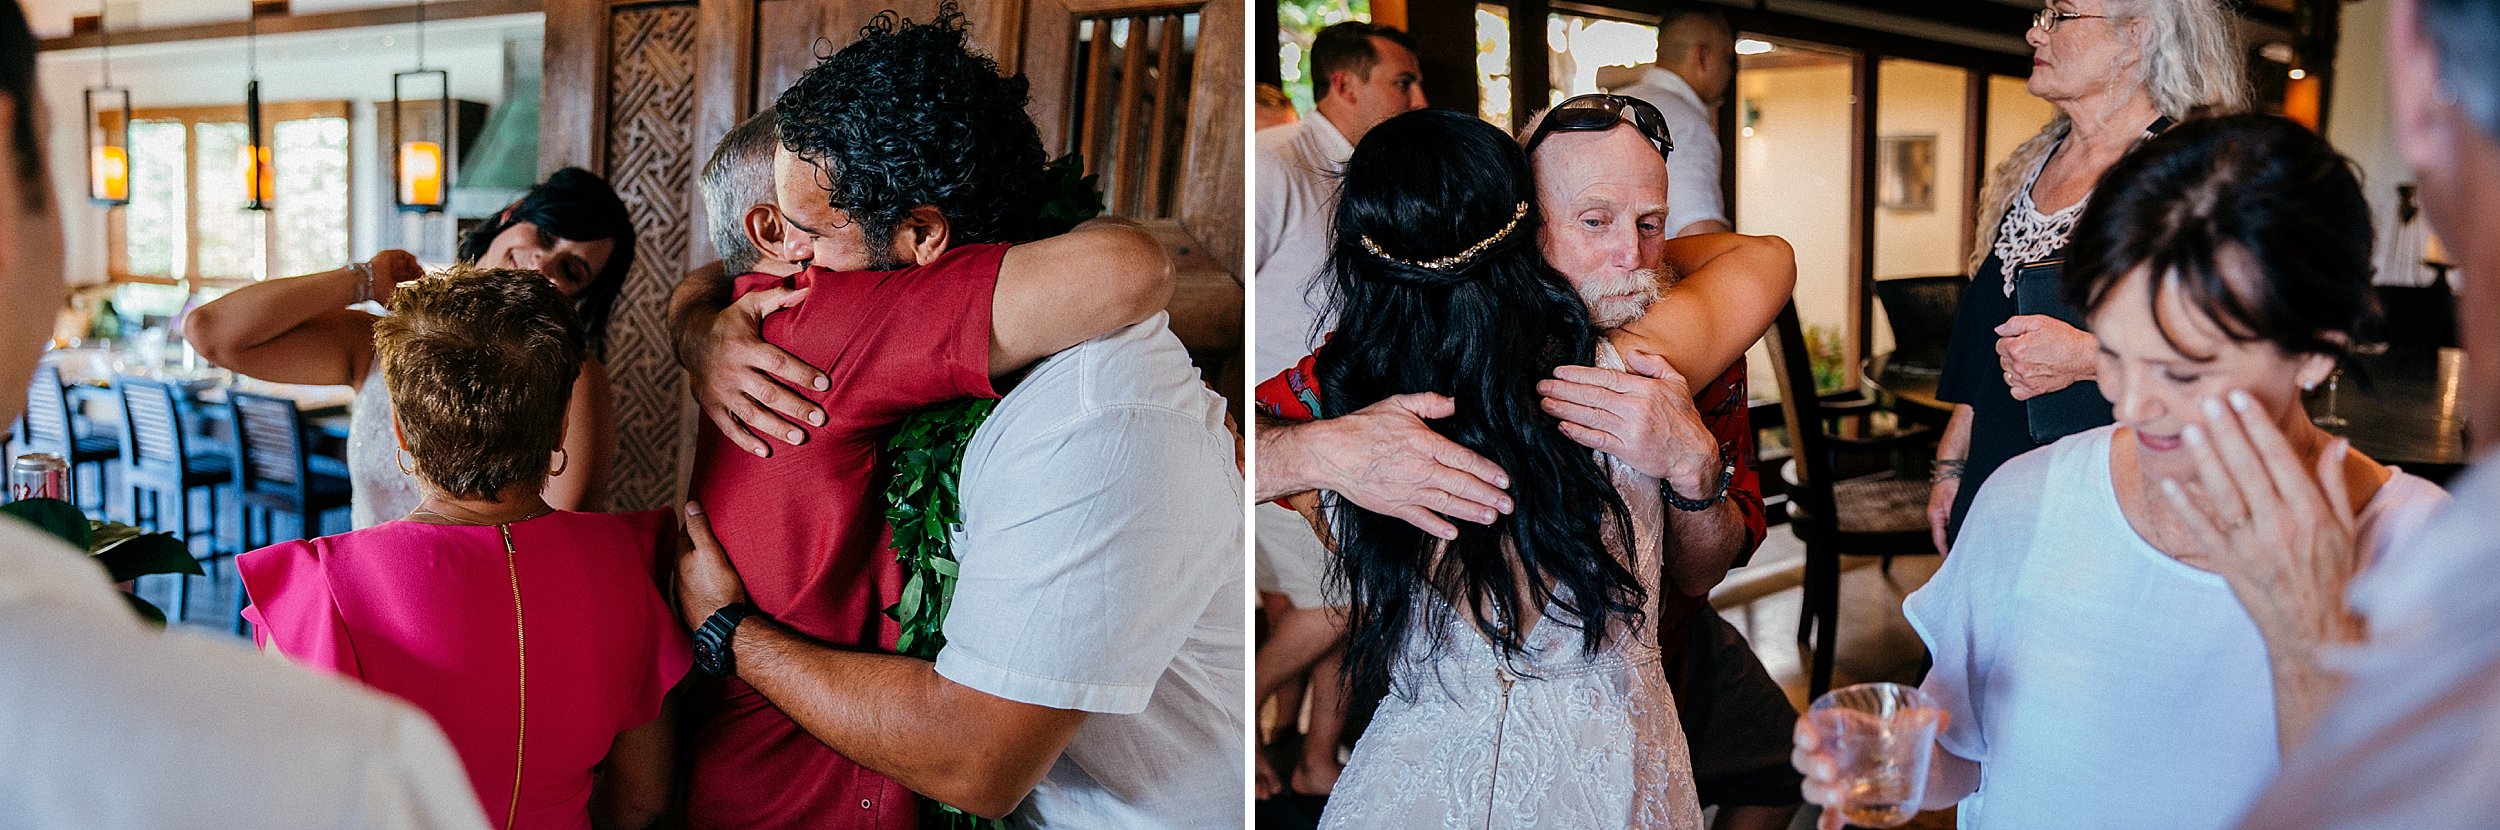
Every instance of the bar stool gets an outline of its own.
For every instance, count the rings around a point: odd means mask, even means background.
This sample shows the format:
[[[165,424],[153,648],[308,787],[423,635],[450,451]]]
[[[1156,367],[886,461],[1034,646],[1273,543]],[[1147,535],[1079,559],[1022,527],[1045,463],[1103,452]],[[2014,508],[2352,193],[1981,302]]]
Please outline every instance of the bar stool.
[[[304,420],[295,401],[285,398],[230,392],[228,399],[235,430],[236,486],[241,526],[239,551],[253,550],[276,542],[275,519],[280,512],[297,517],[295,539],[308,539],[319,534],[323,513],[350,505],[350,486],[344,462],[306,452]],[[237,634],[244,633],[245,624],[238,611],[250,601],[239,593],[234,625]],[[254,519],[259,516],[257,533]]]
[[[173,387],[158,380],[118,375],[113,382],[123,402],[122,455],[125,479],[130,489],[133,524],[152,530],[162,530],[165,497],[170,496],[175,505],[173,532],[189,546],[190,537],[199,530],[192,521],[189,496],[192,490],[207,489],[210,541],[207,557],[202,558],[213,586],[217,580],[216,559],[224,554],[217,533],[219,514],[215,486],[233,481],[233,463],[224,452],[191,452],[182,412]],[[188,577],[177,573],[175,597],[169,617],[177,622],[185,617],[189,588]]]
[[[29,388],[29,404],[23,421],[21,438],[27,451],[52,453],[62,456],[71,466],[70,497],[91,515],[101,515],[106,502],[105,462],[121,456],[121,443],[112,435],[80,436],[75,428],[75,420],[68,406],[68,396],[57,367],[47,363],[39,366]],[[95,485],[95,499],[88,502],[80,482],[86,478],[79,473],[81,468],[91,468]]]

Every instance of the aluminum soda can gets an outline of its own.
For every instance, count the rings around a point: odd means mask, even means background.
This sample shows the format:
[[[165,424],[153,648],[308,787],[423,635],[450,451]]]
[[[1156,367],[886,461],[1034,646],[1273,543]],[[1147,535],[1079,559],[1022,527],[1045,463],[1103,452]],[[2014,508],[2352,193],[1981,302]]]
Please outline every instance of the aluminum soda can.
[[[10,501],[35,498],[67,499],[69,487],[69,467],[60,455],[49,453],[29,453],[16,457],[11,465],[8,494]]]

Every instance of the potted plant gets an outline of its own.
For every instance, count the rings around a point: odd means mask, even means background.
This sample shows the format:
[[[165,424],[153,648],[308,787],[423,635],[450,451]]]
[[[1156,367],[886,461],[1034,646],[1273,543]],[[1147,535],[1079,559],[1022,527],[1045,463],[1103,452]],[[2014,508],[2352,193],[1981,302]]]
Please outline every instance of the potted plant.
[[[86,551],[107,573],[110,579],[123,587],[123,595],[138,615],[160,628],[167,623],[162,610],[131,592],[130,586],[138,577],[159,574],[205,575],[185,544],[167,532],[147,533],[124,523],[89,520],[80,509],[68,502],[49,498],[28,498],[0,505],[0,513],[21,520]]]

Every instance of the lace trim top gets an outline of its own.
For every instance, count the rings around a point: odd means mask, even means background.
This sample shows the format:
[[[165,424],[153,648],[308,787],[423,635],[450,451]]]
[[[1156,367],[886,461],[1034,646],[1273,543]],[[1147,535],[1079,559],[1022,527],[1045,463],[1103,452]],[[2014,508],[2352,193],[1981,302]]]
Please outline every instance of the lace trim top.
[[[2001,221],[1993,249],[2000,263],[2003,290],[2006,296],[2013,297],[2018,267],[2045,259],[2065,246],[2080,213],[2089,199],[2089,195],[2052,214],[2041,214],[2032,198],[2033,186],[2048,160],[2055,156],[2052,150],[2034,167],[2017,190]]]

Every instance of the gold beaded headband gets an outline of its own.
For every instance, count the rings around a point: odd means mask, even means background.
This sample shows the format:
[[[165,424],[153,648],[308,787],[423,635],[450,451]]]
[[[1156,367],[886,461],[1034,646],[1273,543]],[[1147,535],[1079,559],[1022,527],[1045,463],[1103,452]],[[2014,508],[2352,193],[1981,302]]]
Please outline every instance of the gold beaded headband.
[[[1528,213],[1529,203],[1522,201],[1516,204],[1513,217],[1506,225],[1486,239],[1476,243],[1454,255],[1420,262],[1401,259],[1388,255],[1367,235],[1360,236],[1360,244],[1371,255],[1393,262],[1418,268],[1440,272],[1444,272],[1463,267],[1491,246],[1498,244],[1513,232]]]

